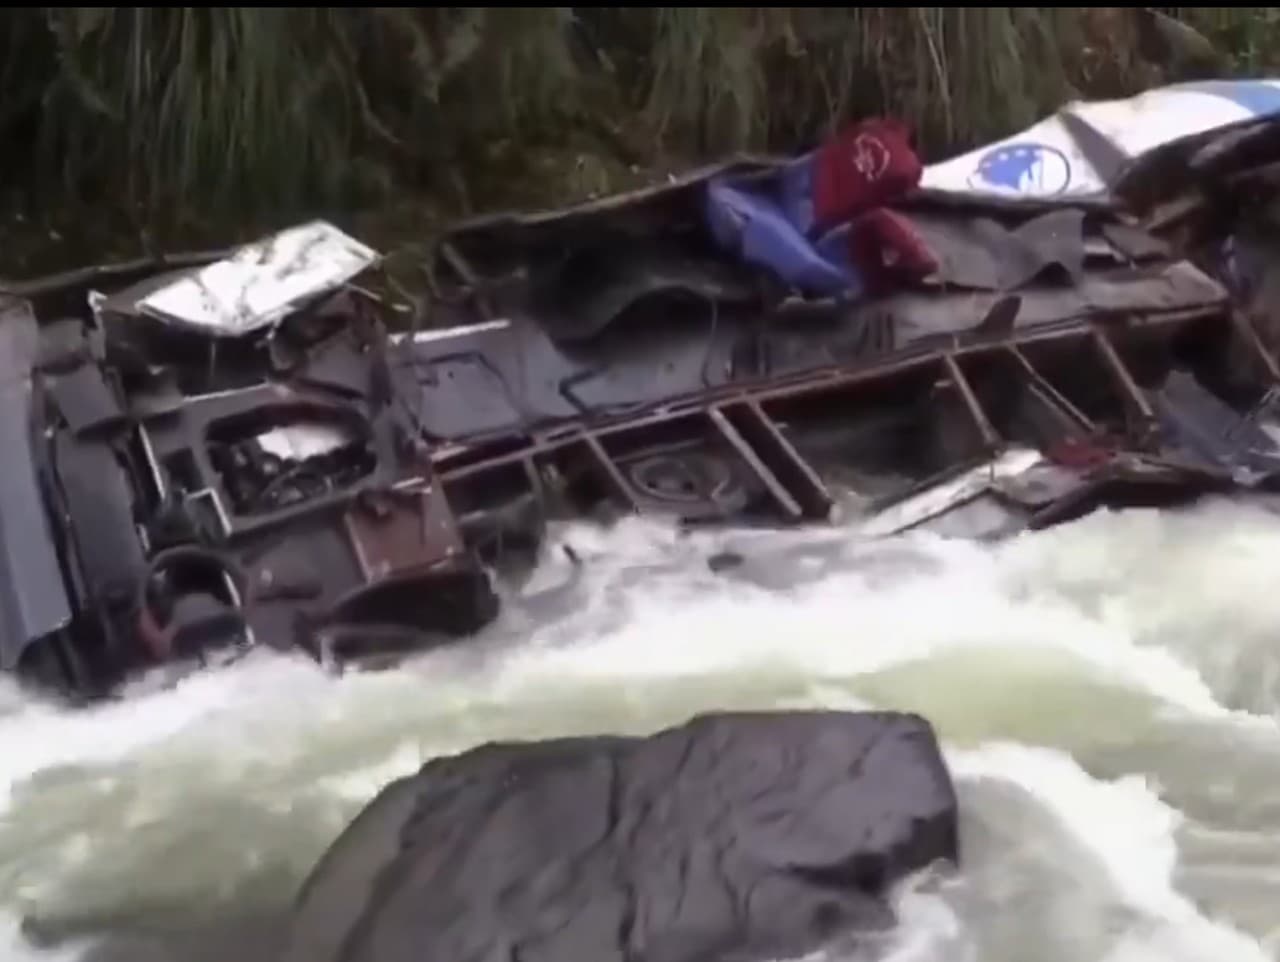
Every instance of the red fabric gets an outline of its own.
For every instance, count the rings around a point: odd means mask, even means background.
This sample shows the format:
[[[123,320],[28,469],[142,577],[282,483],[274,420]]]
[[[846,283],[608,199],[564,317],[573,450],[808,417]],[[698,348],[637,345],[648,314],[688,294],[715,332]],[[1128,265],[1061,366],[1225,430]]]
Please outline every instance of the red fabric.
[[[845,223],[864,211],[883,205],[918,185],[922,174],[922,164],[911,146],[909,129],[901,122],[885,119],[873,119],[855,125],[840,133],[817,150],[814,158],[813,189],[814,230],[820,233],[838,224]]]
[[[1114,459],[1114,452],[1104,445],[1085,440],[1063,439],[1050,446],[1045,452],[1047,459],[1061,466],[1078,470],[1086,470],[1102,466]]]
[[[867,212],[851,225],[849,240],[850,259],[863,278],[868,293],[873,294],[890,291],[905,284],[919,281],[936,271],[939,266],[936,258],[908,221],[886,207]]]

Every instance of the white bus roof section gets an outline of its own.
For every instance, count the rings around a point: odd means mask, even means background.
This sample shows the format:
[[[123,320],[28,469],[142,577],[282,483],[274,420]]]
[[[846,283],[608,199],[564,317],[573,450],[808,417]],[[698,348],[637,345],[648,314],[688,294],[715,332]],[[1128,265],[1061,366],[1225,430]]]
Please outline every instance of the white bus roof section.
[[[1061,118],[1068,112],[1109,141],[1121,155],[1132,159],[1151,149],[1195,134],[1249,120],[1280,114],[1280,79],[1200,81],[1157,88],[1128,99],[1090,102],[1075,101],[1022,132],[944,162],[925,167],[921,183],[922,188],[975,195],[1035,199],[1094,197],[1105,193],[1108,185]]]

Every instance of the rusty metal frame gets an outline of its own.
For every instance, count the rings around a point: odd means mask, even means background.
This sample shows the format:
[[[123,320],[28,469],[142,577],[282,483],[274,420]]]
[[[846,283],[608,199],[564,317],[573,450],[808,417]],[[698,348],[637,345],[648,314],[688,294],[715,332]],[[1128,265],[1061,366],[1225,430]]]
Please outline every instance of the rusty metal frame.
[[[953,355],[949,352],[944,354],[943,361],[947,373],[959,392],[971,417],[989,450],[995,450],[1001,447],[1004,443],[981,405],[966,376]]]
[[[434,471],[450,483],[526,458],[539,458],[576,443],[585,443],[615,489],[639,509],[624,480],[600,440],[618,433],[629,433],[701,413],[713,406],[728,408],[750,405],[769,423],[766,406],[775,402],[848,389],[935,367],[958,370],[975,404],[968,408],[985,442],[1001,442],[957,363],[965,358],[1010,353],[1017,359],[1024,372],[1090,434],[1098,427],[1044,378],[1023,351],[1036,344],[1090,340],[1129,403],[1141,414],[1149,416],[1150,408],[1106,333],[1088,321],[1031,328],[1000,340],[911,349],[869,365],[865,361],[833,366],[770,382],[736,384],[672,401],[643,413],[592,422],[577,420],[541,433],[535,432],[513,447],[511,435],[451,446],[432,455]],[[1199,320],[1207,320],[1224,313],[1218,308],[1199,308],[1132,318],[1124,327],[1127,332],[1154,327],[1176,327]],[[501,448],[503,453],[485,458],[485,447]],[[987,421],[990,433],[983,430],[980,418]]]
[[[1036,368],[1034,364],[1022,351],[1017,344],[1007,344],[1006,348],[1031,383],[1031,388],[1043,398],[1050,409],[1062,414],[1065,418],[1089,434],[1097,434],[1098,426],[1072,402],[1064,395]]]
[[[632,512],[645,511],[645,503],[633,489],[609,452],[608,438],[642,438],[648,429],[683,420],[713,428],[714,433],[761,484],[783,520],[794,524],[806,519],[830,520],[835,502],[817,470],[800,455],[769,411],[780,402],[848,391],[934,370],[955,387],[987,457],[1007,447],[969,379],[966,360],[1004,355],[1012,359],[1030,391],[1051,412],[1063,436],[1096,436],[1102,429],[1057,388],[1038,368],[1028,351],[1039,345],[1088,343],[1118,389],[1132,442],[1138,449],[1148,445],[1154,420],[1150,406],[1112,339],[1149,330],[1169,329],[1222,317],[1223,309],[1216,306],[1125,317],[1113,333],[1104,328],[1103,319],[1085,319],[1020,330],[998,340],[948,338],[914,346],[870,363],[863,360],[768,381],[740,383],[674,399],[639,413],[592,420],[582,418],[522,437],[508,435],[448,446],[433,457],[434,471],[448,485],[520,462],[531,479],[539,476],[539,465],[574,448],[586,451],[611,492]],[[535,494],[542,487],[530,480]]]
[[[821,478],[790,442],[774,420],[768,416],[753,398],[732,409],[743,411],[744,434],[764,456],[768,456],[775,474],[788,486],[807,517],[822,519],[829,518],[835,502]],[[753,441],[751,434],[758,434]]]
[[[1157,430],[1157,420],[1152,407],[1118,352],[1108,332],[1097,322],[1091,325],[1091,341],[1096,351],[1111,375],[1122,396],[1129,421],[1128,432],[1134,445],[1141,449],[1149,448],[1152,444],[1153,433]]]
[[[1230,313],[1232,323],[1244,342],[1252,349],[1273,379],[1280,381],[1280,365],[1272,352],[1268,349],[1255,327],[1242,312],[1233,309]]]
[[[766,465],[754,448],[738,431],[729,420],[721,408],[712,406],[707,412],[708,417],[720,434],[754,473],[788,517],[794,520],[800,519],[804,513],[800,505],[776,476]]]
[[[1092,342],[1127,402],[1140,417],[1148,422],[1154,419],[1154,413],[1148,401],[1120,356],[1108,333],[1096,324],[1091,330]]]
[[[631,487],[613,459],[605,449],[598,435],[587,433],[578,440],[584,443],[596,464],[602,471],[617,494],[627,501],[634,512],[641,508],[634,495]]]

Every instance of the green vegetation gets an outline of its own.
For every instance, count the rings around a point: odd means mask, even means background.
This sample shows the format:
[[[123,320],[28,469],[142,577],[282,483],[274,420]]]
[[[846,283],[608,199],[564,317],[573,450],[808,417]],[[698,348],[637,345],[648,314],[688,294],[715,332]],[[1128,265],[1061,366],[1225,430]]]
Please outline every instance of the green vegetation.
[[[916,125],[925,154],[937,156],[1023,126],[1072,96],[1111,96],[1199,72],[1265,72],[1280,52],[1280,17],[1273,8],[1159,8],[1173,20],[1123,8],[530,8],[22,8],[0,21],[0,131],[5,147],[8,274],[16,251],[56,248],[58,260],[136,251],[139,246],[242,236],[305,213],[344,218],[374,210],[379,234],[418,233],[433,218],[514,204],[527,205],[610,191],[708,156],[741,149],[791,151],[810,143],[833,124],[874,112],[898,113]]]

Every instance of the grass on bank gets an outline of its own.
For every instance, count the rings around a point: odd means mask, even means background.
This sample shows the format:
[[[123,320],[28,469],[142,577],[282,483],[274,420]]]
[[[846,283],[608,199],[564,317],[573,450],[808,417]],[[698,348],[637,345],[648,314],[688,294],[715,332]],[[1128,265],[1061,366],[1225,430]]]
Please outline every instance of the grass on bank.
[[[648,171],[738,149],[796,150],[840,122],[877,111],[898,114],[914,124],[925,152],[934,157],[1022,127],[1070,97],[1120,95],[1191,69],[1264,71],[1280,51],[1280,23],[1272,8],[1159,8],[1174,18],[1152,29],[1150,11],[1115,8],[354,8],[17,8],[0,22],[0,123],[8,169],[4,206],[32,235],[86,238],[110,235],[155,244],[211,233],[235,237],[300,214],[374,208],[411,225],[425,216],[546,202],[621,188]],[[1175,33],[1184,23],[1228,58],[1207,68]]]

